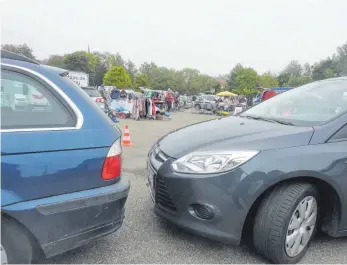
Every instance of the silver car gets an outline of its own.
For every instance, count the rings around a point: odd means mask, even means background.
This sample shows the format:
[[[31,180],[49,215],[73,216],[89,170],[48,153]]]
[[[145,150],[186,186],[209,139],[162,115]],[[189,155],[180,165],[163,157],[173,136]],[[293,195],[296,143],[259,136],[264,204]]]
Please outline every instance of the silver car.
[[[196,111],[205,110],[212,111],[212,112],[216,111],[217,107],[217,100],[216,96],[212,95],[200,95],[196,100],[194,103],[194,108]]]

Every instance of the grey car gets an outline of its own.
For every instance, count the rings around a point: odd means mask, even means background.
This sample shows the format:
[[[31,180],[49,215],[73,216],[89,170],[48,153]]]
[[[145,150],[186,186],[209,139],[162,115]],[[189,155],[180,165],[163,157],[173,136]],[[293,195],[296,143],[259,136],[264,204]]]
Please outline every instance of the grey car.
[[[148,153],[148,177],[150,193],[155,203],[154,210],[156,214],[179,226],[204,237],[235,244],[239,244],[243,238],[251,237],[258,253],[275,263],[296,263],[303,257],[317,229],[321,230],[333,237],[347,236],[347,77],[315,82],[292,90],[272,98],[244,112],[240,116],[223,118],[192,125],[170,133],[157,141]]]
[[[211,111],[213,112],[216,111],[217,107],[217,100],[216,96],[212,95],[200,95],[196,100],[194,103],[194,108],[196,111],[200,111],[201,109]]]

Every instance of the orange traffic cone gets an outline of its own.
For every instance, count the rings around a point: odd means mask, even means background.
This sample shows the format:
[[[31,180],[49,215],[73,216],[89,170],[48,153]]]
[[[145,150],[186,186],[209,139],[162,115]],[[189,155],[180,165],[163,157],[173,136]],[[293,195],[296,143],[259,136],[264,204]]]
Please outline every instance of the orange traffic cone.
[[[130,132],[127,124],[126,123],[123,133],[122,146],[131,146],[133,145],[130,139]]]

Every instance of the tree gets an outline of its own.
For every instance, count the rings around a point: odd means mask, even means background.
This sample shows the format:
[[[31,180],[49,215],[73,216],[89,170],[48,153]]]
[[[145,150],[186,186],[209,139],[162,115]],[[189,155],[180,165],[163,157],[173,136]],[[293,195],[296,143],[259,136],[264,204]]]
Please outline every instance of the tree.
[[[78,51],[73,53],[65,55],[64,58],[64,63],[66,66],[68,70],[85,72],[86,73],[90,73],[94,70],[97,63],[97,58],[92,54],[88,53],[84,51]]]
[[[173,79],[174,85],[173,83],[173,88],[182,94],[184,94],[189,93],[186,87],[185,76],[184,76],[182,71],[180,71],[172,70],[174,71],[173,75]]]
[[[135,64],[130,60],[128,60],[125,64],[126,69],[132,81],[132,83],[134,83],[137,72],[137,69]]]
[[[148,63],[149,62],[144,62],[139,68],[139,72],[147,75],[149,80],[149,86],[152,87],[153,85],[153,76],[155,72],[158,67],[154,62]]]
[[[196,93],[201,91],[204,92],[209,92],[213,89],[215,89],[216,85],[219,84],[217,80],[214,78],[208,75],[202,74],[198,74],[200,75],[195,76],[192,78],[190,90],[189,89],[188,93],[196,94]]]
[[[64,56],[60,55],[51,55],[48,59],[44,60],[43,63],[50,66],[61,68],[65,68],[64,60]]]
[[[103,80],[104,76],[108,69],[108,63],[107,59],[108,59],[107,55],[104,53],[97,52],[93,52],[93,54],[97,59],[97,63],[95,67],[95,71],[94,80],[95,85],[99,86],[99,85],[103,84]]]
[[[132,85],[131,79],[129,75],[127,74],[125,69],[121,66],[112,66],[107,72],[104,77],[103,84],[106,85],[114,86],[121,89],[128,88],[130,88]]]
[[[304,85],[308,83],[312,82],[312,81],[311,77],[307,76],[291,76],[286,84],[284,84],[284,86],[289,87],[296,87]]]
[[[309,63],[305,63],[303,67],[303,76],[310,77],[312,77],[312,67]]]
[[[117,52],[115,56],[115,66],[121,66],[125,67],[125,62],[119,53]]]
[[[278,78],[279,87],[283,87],[285,83],[286,84],[289,80],[290,76],[290,74],[282,72],[278,75],[277,80]]]
[[[89,74],[89,83],[96,85],[95,80],[96,82],[96,67],[99,61],[98,56],[97,58],[94,54],[83,51],[76,51],[76,52],[69,54],[65,55],[64,58],[64,64],[68,70],[74,71],[78,71],[83,72]]]
[[[285,73],[289,74],[289,76],[301,76],[303,71],[303,69],[301,65],[298,61],[294,60],[292,60],[285,68],[282,72]]]
[[[278,87],[279,83],[277,79],[276,80],[276,76],[269,71],[269,72],[264,73],[260,76],[259,77],[259,86],[265,88],[271,88]]]
[[[149,80],[148,76],[144,73],[142,73],[138,75],[135,80],[135,86],[136,88],[143,87],[148,87],[149,85]]]
[[[328,58],[319,62],[314,64],[313,66],[312,77],[313,80],[322,80],[327,78],[331,78],[337,76],[339,76],[340,72],[339,74],[338,64],[337,61],[329,57]]]
[[[337,48],[337,53],[336,58],[338,74],[340,76],[346,76],[347,74],[347,42],[341,46]]]
[[[175,90],[174,83],[175,85],[174,79],[175,71],[166,67],[159,67],[153,70],[152,76],[151,85],[153,89],[160,90],[165,90],[169,88],[173,90]]]
[[[237,84],[237,79],[238,73],[241,69],[245,68],[239,63],[234,66],[234,67],[231,71],[228,79],[227,84],[230,90],[231,90],[235,89]]]
[[[239,69],[237,72],[237,76],[236,87],[234,90],[237,94],[248,95],[257,93],[256,87],[258,86],[258,75],[256,71],[254,69],[250,68],[242,68],[244,69]]]
[[[197,77],[200,73],[199,70],[190,68],[184,68],[181,72],[182,75],[185,81],[186,85],[185,89],[188,91],[190,90],[192,80]]]
[[[31,59],[35,60],[35,56],[33,54],[33,50],[25,43],[23,44],[17,44],[19,45],[11,44],[7,44],[1,45],[1,48],[8,51],[23,55]]]
[[[214,89],[216,94],[221,91],[221,85],[222,84],[218,83],[217,84],[213,86],[213,90]]]

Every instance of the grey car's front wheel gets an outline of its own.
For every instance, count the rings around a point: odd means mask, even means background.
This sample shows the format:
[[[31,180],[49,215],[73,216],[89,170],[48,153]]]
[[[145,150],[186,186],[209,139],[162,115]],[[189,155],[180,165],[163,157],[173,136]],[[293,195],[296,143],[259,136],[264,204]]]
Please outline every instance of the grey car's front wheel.
[[[299,262],[305,254],[316,231],[319,212],[319,194],[316,188],[312,184],[306,183],[288,183],[276,187],[261,203],[256,216],[253,231],[253,240],[256,250],[266,258],[275,263],[286,264]]]

